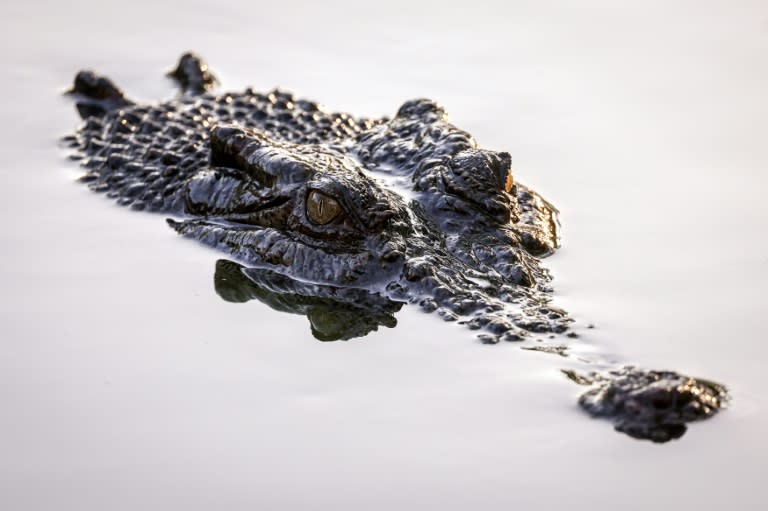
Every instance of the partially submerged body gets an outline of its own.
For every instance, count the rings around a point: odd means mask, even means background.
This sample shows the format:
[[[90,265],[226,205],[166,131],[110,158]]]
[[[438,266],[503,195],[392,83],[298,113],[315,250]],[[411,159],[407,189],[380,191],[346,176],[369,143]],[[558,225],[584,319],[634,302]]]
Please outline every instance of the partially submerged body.
[[[471,135],[451,124],[441,106],[425,98],[405,102],[393,118],[363,119],[335,112],[282,91],[216,94],[209,92],[216,80],[199,58],[187,53],[170,75],[182,85],[179,98],[157,104],[136,105],[107,79],[90,72],[79,72],[72,91],[84,123],[74,135],[66,138],[87,171],[82,180],[126,206],[175,216],[169,223],[178,233],[222,250],[248,267],[222,261],[217,267],[217,290],[226,300],[241,301],[256,298],[273,307],[309,316],[318,339],[333,340],[363,335],[380,325],[394,326],[394,314],[405,301],[480,331],[482,342],[517,341],[569,332],[569,315],[551,305],[550,275],[539,261],[558,247],[558,210],[532,190],[513,180],[510,154],[479,149]],[[722,387],[669,372],[633,371],[633,378],[619,372],[573,378],[596,386],[579,401],[591,415],[613,418],[619,431],[661,442],[680,435],[685,423],[713,415],[726,397]]]

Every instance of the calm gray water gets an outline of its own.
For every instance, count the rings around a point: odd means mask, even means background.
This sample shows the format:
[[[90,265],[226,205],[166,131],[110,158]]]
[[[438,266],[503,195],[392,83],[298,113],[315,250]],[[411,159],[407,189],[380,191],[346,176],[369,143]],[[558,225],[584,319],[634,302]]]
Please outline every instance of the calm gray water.
[[[522,2],[475,3],[249,2],[53,2],[5,1],[0,7],[2,45],[0,186],[0,508],[11,510],[192,510],[593,509],[760,509],[768,460],[768,385],[763,376],[768,354],[764,336],[768,258],[766,189],[768,114],[768,4],[762,1]],[[217,253],[177,238],[160,216],[125,211],[74,182],[78,172],[55,143],[77,124],[74,108],[59,94],[84,66],[109,75],[135,99],[154,100],[174,94],[163,73],[188,48],[205,55],[226,87],[284,88],[358,115],[391,115],[404,100],[424,95],[444,103],[455,123],[473,133],[483,147],[512,152],[516,177],[544,194],[562,210],[564,248],[551,259],[559,305],[598,327],[582,340],[582,350],[613,354],[622,361],[678,370],[728,383],[735,397],[730,410],[665,446],[632,440],[582,415],[574,403],[579,390],[558,373],[565,360],[507,345],[480,346],[469,331],[406,308],[398,314],[399,327],[345,343],[319,343],[312,338],[306,318],[277,313],[257,303],[234,305],[218,299],[211,280]]]

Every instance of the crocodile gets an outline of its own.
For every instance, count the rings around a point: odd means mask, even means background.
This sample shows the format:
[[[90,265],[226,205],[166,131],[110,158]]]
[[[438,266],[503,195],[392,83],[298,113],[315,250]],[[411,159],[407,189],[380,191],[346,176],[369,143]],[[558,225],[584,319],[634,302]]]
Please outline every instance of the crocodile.
[[[407,303],[476,331],[480,343],[523,342],[527,348],[567,355],[567,347],[556,342],[577,337],[568,313],[552,304],[552,277],[541,261],[560,246],[558,210],[543,197],[513,177],[510,153],[481,149],[470,134],[451,123],[442,105],[425,98],[404,102],[393,117],[365,118],[331,110],[283,90],[216,93],[218,81],[201,57],[187,52],[167,75],[180,86],[177,98],[145,105],[134,102],[108,78],[87,70],[77,73],[70,91],[83,122],[74,134],[62,138],[85,171],[79,180],[129,208],[164,214],[175,232],[222,251],[233,259],[216,263],[215,289],[224,300],[240,302],[256,299],[276,309],[308,316],[314,336],[325,341],[357,338],[381,326],[394,327],[394,314]],[[682,436],[689,422],[709,418],[725,406],[729,396],[723,385],[669,371],[650,371],[629,366],[582,373],[564,371],[571,380],[590,387],[578,401],[590,416],[611,419],[615,429],[636,438],[664,442]]]

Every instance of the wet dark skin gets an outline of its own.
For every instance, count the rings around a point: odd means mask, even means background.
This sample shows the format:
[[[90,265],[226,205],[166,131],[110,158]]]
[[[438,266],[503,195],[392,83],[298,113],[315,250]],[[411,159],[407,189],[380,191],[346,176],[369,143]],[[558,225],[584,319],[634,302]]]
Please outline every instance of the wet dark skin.
[[[227,301],[258,300],[277,310],[306,315],[318,340],[339,340],[362,336],[382,326],[395,327],[394,315],[406,302],[477,331],[481,342],[522,341],[526,347],[567,356],[567,346],[557,344],[574,337],[568,313],[551,305],[551,277],[540,261],[559,247],[558,211],[537,193],[514,180],[509,153],[480,149],[472,136],[450,123],[443,107],[428,99],[407,100],[392,118],[365,119],[331,111],[285,91],[214,93],[217,80],[200,57],[186,53],[168,74],[181,88],[177,98],[154,104],[135,104],[110,80],[90,71],[79,72],[70,91],[83,122],[75,133],[63,139],[85,170],[81,180],[124,206],[172,216],[167,223],[180,234],[218,249],[240,262],[218,261],[215,276],[216,291]],[[570,379],[589,388],[578,401],[588,414],[612,420],[616,429],[636,438],[664,442],[682,436],[689,422],[709,418],[721,409],[728,396],[723,385],[670,372],[625,367],[601,372],[565,372]]]

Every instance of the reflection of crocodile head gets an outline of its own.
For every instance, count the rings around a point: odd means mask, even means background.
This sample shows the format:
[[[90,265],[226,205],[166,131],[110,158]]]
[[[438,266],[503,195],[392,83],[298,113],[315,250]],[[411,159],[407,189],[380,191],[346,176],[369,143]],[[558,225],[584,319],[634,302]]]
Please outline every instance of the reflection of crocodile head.
[[[528,187],[514,181],[509,153],[480,149],[471,135],[450,123],[443,107],[422,98],[404,103],[393,118],[364,119],[333,112],[283,91],[216,94],[209,92],[216,80],[199,58],[186,54],[171,75],[183,88],[176,100],[147,105],[134,104],[108,79],[87,71],[78,74],[72,91],[85,124],[66,140],[87,171],[82,179],[127,207],[175,215],[169,223],[177,232],[226,252],[251,268],[218,265],[217,290],[226,299],[237,301],[253,297],[278,309],[307,314],[318,338],[347,338],[363,334],[379,325],[392,326],[399,303],[407,302],[481,332],[478,337],[484,343],[533,340],[535,349],[565,354],[565,349],[545,340],[568,331],[571,320],[566,312],[551,306],[550,276],[539,260],[556,250],[559,240],[557,210]],[[582,400],[582,405],[594,415],[627,416],[627,409],[616,410],[604,392]],[[630,402],[653,415],[653,402],[636,399]],[[656,373],[662,381],[677,381],[673,373]]]
[[[232,261],[218,260],[214,277],[215,291],[227,302],[242,303],[255,299],[278,311],[306,315],[310,322],[312,334],[320,341],[346,340],[364,336],[377,329],[379,325],[392,328],[397,324],[394,314],[404,305],[365,290],[353,288],[341,288],[301,282],[269,270],[245,267]]]

